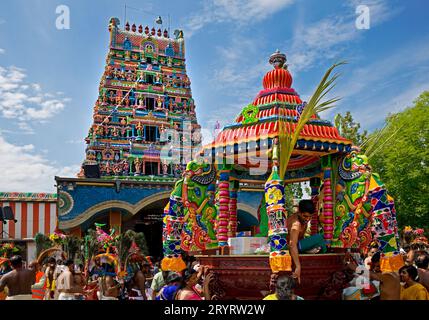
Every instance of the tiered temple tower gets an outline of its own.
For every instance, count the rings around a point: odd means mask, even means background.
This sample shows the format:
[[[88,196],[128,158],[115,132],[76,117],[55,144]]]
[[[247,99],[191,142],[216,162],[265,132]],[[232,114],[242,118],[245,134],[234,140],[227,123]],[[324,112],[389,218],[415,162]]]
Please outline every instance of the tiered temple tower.
[[[87,144],[85,164],[99,164],[102,178],[116,177],[131,178],[144,180],[151,176],[180,176],[183,166],[192,158],[192,147],[200,143],[201,137],[196,117],[194,101],[192,97],[189,78],[186,73],[185,54],[185,47],[182,30],[176,30],[173,38],[164,30],[152,28],[126,24],[124,30],[119,28],[120,23],[117,18],[112,18],[109,25],[110,41],[105,70],[99,85],[99,96],[94,106],[93,123],[85,140]],[[84,177],[83,169],[79,176]]]

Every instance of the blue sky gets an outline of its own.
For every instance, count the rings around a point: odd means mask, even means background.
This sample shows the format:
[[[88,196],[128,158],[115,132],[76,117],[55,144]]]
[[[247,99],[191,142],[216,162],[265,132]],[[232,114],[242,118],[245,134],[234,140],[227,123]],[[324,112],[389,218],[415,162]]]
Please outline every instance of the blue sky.
[[[262,87],[261,81],[264,74],[271,69],[267,61],[270,54],[278,49],[287,54],[289,67],[294,79],[293,86],[304,100],[308,99],[327,67],[338,60],[348,60],[348,65],[341,67],[342,75],[334,94],[344,97],[334,110],[328,112],[322,116],[331,121],[335,113],[350,111],[365,129],[372,130],[383,125],[385,116],[390,112],[397,112],[410,105],[420,92],[429,88],[429,25],[426,20],[429,5],[426,1],[372,0],[326,1],[270,0],[143,1],[127,0],[127,6],[140,9],[127,9],[127,19],[132,23],[152,26],[157,15],[162,15],[166,27],[169,13],[172,31],[177,28],[185,30],[187,67],[200,124],[211,132],[217,119],[223,125],[232,122],[243,106],[252,101]],[[92,112],[108,49],[108,23],[110,17],[118,17],[124,26],[124,1],[120,0],[2,0],[0,6],[0,172],[0,191],[54,192],[54,175],[74,176],[83,160],[85,147],[84,139],[92,120]],[[356,29],[355,22],[357,15],[355,11],[358,5],[367,5],[370,10],[370,28],[366,30]],[[55,23],[58,16],[55,11],[60,4],[70,8],[70,30],[57,30]]]

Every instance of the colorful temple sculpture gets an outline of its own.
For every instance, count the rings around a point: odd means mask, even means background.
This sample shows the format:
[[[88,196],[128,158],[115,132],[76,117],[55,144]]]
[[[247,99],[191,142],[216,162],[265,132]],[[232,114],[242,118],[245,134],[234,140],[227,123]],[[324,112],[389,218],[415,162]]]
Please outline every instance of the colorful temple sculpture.
[[[306,266],[304,261],[304,283],[301,287],[313,288],[306,294],[311,297],[320,287],[320,282],[342,267],[342,256],[346,250],[365,249],[371,241],[378,241],[382,252],[382,271],[398,270],[401,265],[394,205],[379,177],[372,172],[365,156],[360,154],[350,141],[341,136],[335,126],[329,121],[321,119],[318,114],[312,115],[301,128],[289,160],[283,164],[281,137],[294,134],[307,105],[292,87],[292,77],[286,66],[286,55],[276,51],[269,59],[274,68],[263,77],[263,87],[252,103],[243,108],[233,124],[225,126],[212,143],[203,147],[198,159],[191,161],[171,196],[164,215],[164,243],[165,267],[178,271],[182,266],[180,254],[181,250],[192,252],[198,249],[201,254],[200,259],[210,267],[213,273],[221,277],[225,288],[230,288],[228,298],[247,294],[237,287],[245,288],[244,279],[246,270],[250,268],[249,278],[259,273],[262,287],[248,282],[249,291],[258,292],[268,286],[270,273],[288,272],[292,270],[292,262],[288,250],[286,220],[288,215],[284,189],[286,184],[309,181],[311,188],[311,196],[318,210],[311,222],[311,236],[322,237],[330,253],[325,255],[321,254]],[[205,255],[217,245],[224,254],[237,234],[237,212],[236,201],[238,192],[251,189],[260,203],[258,211],[260,223],[258,236],[266,237],[270,247],[269,257],[244,257]],[[209,214],[204,212],[205,205],[210,207]],[[232,278],[234,273],[242,279]],[[286,166],[282,175],[282,165]]]
[[[185,164],[192,158],[192,146],[200,143],[199,127],[196,117],[194,101],[191,94],[190,81],[186,73],[184,35],[179,31],[174,38],[170,38],[168,32],[164,31],[140,27],[138,32],[134,24],[130,30],[128,22],[125,29],[120,31],[118,19],[112,18],[109,26],[110,44],[105,71],[100,83],[99,96],[94,107],[93,122],[86,139],[87,145],[87,160],[91,163],[95,161],[100,167],[102,177],[113,177],[130,176],[143,180],[155,176],[170,177],[181,173],[180,161],[169,162],[168,154],[161,156],[162,151],[171,153],[170,158],[179,155],[186,155]],[[162,148],[168,145],[171,149]]]
[[[85,140],[87,144],[86,157],[77,178],[56,177],[59,198],[58,221],[59,228],[65,232],[81,236],[95,223],[101,223],[120,232],[129,229],[145,232],[152,256],[161,256],[162,240],[162,213],[177,179],[181,177],[188,162],[195,157],[195,152],[201,141],[200,127],[197,121],[194,102],[191,92],[191,82],[186,71],[184,36],[182,30],[175,30],[173,37],[165,30],[132,25],[127,22],[123,29],[119,27],[120,23],[117,18],[111,18],[109,25],[109,46],[104,73],[101,78],[98,95],[93,110],[93,122]],[[253,206],[249,206],[251,195],[242,201],[247,204],[247,211],[241,212],[257,226],[256,211],[249,213]]]

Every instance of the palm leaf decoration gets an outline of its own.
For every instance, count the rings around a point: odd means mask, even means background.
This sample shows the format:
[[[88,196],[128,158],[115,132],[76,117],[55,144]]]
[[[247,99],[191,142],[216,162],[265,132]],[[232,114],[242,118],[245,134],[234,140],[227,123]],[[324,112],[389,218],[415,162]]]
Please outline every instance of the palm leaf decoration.
[[[149,254],[147,244],[144,233],[142,232],[136,232],[132,230],[128,230],[124,233],[127,235],[133,239],[133,240],[140,249],[141,251],[145,256]]]
[[[84,254],[85,262],[88,264],[91,259],[98,253],[100,245],[97,240],[97,235],[95,230],[91,229],[87,231],[89,232],[88,233],[84,238]]]
[[[119,260],[119,262],[121,266],[124,264],[127,257],[133,241],[133,237],[130,237],[128,230],[126,233],[122,233],[116,237],[115,236],[115,240],[114,244],[116,248]]]
[[[75,259],[78,252],[80,251],[82,242],[78,237],[74,236],[68,236],[64,238],[63,243],[63,247],[65,252],[69,258],[74,260]]]
[[[279,134],[280,156],[280,178],[284,179],[287,167],[291,156],[300,134],[306,124],[314,114],[320,113],[333,107],[335,102],[339,101],[341,99],[337,97],[322,102],[322,99],[335,87],[337,78],[340,76],[337,72],[330,78],[331,74],[335,68],[346,63],[347,62],[340,62],[332,65],[327,71],[317,87],[310,100],[304,108],[300,117],[296,125],[295,126],[290,122],[283,120],[285,119],[279,117]]]
[[[372,136],[371,136],[362,144],[367,146],[366,147],[364,153],[367,156],[368,160],[374,156],[377,152],[400,131],[404,125],[401,126],[396,129],[389,137],[385,137],[385,135],[387,131],[388,125],[386,124],[382,129],[377,132]],[[380,143],[381,138],[382,139],[384,140]]]

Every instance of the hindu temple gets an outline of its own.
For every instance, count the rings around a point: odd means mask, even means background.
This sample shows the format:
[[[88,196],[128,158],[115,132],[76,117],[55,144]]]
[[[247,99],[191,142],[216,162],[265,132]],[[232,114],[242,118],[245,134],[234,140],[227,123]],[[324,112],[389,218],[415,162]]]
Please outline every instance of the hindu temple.
[[[96,222],[103,223],[119,232],[129,229],[145,233],[151,253],[156,256],[161,255],[162,212],[176,179],[180,177],[187,162],[194,158],[201,142],[200,126],[197,121],[195,103],[192,97],[191,82],[186,72],[185,43],[182,30],[175,30],[172,36],[165,30],[127,24],[121,29],[118,18],[111,18],[109,25],[109,43],[105,69],[101,78],[98,95],[93,108],[93,122],[85,139],[87,145],[85,158],[77,178],[56,177],[59,198],[58,225],[60,230],[80,236]],[[252,200],[244,199],[239,207],[242,217],[242,227],[250,228],[257,225],[256,201],[252,206]]]

